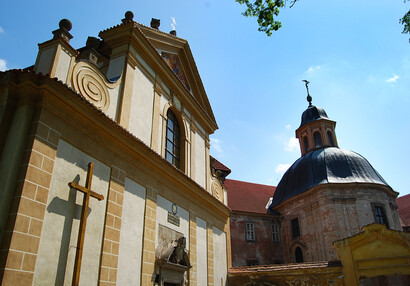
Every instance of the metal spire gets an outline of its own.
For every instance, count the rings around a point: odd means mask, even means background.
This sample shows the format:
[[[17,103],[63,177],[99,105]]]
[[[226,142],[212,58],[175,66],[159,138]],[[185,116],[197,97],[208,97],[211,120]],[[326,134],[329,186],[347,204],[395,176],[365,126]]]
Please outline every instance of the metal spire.
[[[305,84],[307,91],[307,100],[309,103],[309,107],[313,106],[312,105],[312,98],[309,93],[309,90],[308,85],[310,82],[306,80],[302,80],[302,81],[306,83]]]

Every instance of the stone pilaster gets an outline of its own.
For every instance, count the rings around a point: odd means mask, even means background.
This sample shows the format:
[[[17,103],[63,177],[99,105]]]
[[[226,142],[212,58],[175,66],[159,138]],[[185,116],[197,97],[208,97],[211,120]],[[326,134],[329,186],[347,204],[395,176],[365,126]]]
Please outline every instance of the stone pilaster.
[[[125,128],[128,129],[129,125],[131,109],[131,105],[133,88],[135,65],[134,61],[131,61],[132,57],[128,57],[128,60],[126,61],[123,73],[123,86],[121,96],[119,110],[119,114],[116,122]]]
[[[191,142],[190,165],[190,169],[191,179],[195,180],[195,143],[197,127],[196,126],[192,121],[191,123]]]
[[[208,270],[208,284],[206,285],[210,286],[214,285],[214,264],[213,245],[213,223],[209,221],[207,223],[207,246],[208,254],[207,258]]]
[[[141,281],[141,285],[153,285],[154,281],[155,261],[155,246],[156,224],[157,197],[157,191],[150,187],[147,187],[146,200],[145,207],[144,232],[142,262]]]
[[[189,233],[190,237],[189,242],[190,242],[189,249],[189,257],[192,268],[190,269],[189,276],[190,286],[194,286],[197,285],[197,225],[196,221],[197,217],[195,212],[191,211],[190,210]]]
[[[33,281],[35,265],[38,253],[39,245],[47,203],[56,154],[58,142],[60,134],[55,130],[41,122],[34,122],[31,129],[28,142],[20,168],[19,177],[8,217],[8,221],[2,243],[0,255],[1,259],[1,276],[0,280],[2,285],[31,285]]]
[[[110,185],[108,193],[107,203],[107,207],[104,230],[103,244],[100,268],[99,285],[116,285],[117,279],[118,257],[119,253],[120,233],[122,221],[122,213],[124,194],[124,189],[126,173],[115,166],[111,166],[111,172]]]
[[[158,131],[160,127],[160,122],[161,118],[160,111],[160,102],[162,91],[158,82],[156,82],[154,88],[154,101],[153,105],[152,122],[151,140],[151,144],[150,147],[159,154],[161,154],[161,151],[159,145],[159,133]]]
[[[205,141],[205,159],[206,163],[205,163],[206,181],[206,190],[212,194],[211,185],[211,177],[210,158],[210,142],[209,138],[206,138]],[[224,199],[220,200],[223,201],[223,200]]]

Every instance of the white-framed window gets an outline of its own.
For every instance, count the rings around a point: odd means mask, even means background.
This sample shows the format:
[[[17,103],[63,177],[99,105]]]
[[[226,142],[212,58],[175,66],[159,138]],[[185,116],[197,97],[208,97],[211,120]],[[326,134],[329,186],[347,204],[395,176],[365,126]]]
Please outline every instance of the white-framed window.
[[[255,234],[254,223],[250,222],[247,222],[246,225],[246,240],[249,241],[255,241]]]
[[[273,242],[279,242],[280,240],[279,225],[275,224],[272,224],[271,228],[272,230],[272,238]]]

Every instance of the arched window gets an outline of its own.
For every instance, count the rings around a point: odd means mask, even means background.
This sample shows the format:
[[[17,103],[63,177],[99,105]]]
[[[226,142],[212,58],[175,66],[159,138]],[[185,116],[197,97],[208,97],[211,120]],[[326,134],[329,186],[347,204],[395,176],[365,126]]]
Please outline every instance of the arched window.
[[[333,138],[332,133],[333,132],[329,131],[327,132],[328,142],[330,146],[334,146]]]
[[[309,150],[309,145],[308,138],[306,135],[303,140],[305,152],[307,153]]]
[[[322,142],[321,135],[319,132],[315,132],[314,135],[315,148],[321,147],[322,146]]]
[[[300,247],[296,247],[295,252],[295,261],[296,263],[300,263],[304,261],[303,257],[303,253],[301,248]]]
[[[180,161],[181,157],[180,146],[180,128],[176,117],[174,113],[169,109],[167,113],[166,132],[165,158],[175,166],[180,169]]]

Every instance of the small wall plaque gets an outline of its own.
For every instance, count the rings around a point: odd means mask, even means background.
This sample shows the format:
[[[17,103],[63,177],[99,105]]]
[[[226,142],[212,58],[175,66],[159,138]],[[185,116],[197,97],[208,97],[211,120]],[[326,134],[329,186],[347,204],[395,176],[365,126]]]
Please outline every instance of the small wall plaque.
[[[168,216],[167,221],[170,223],[179,227],[180,225],[180,217],[177,216],[170,212],[168,212]]]

